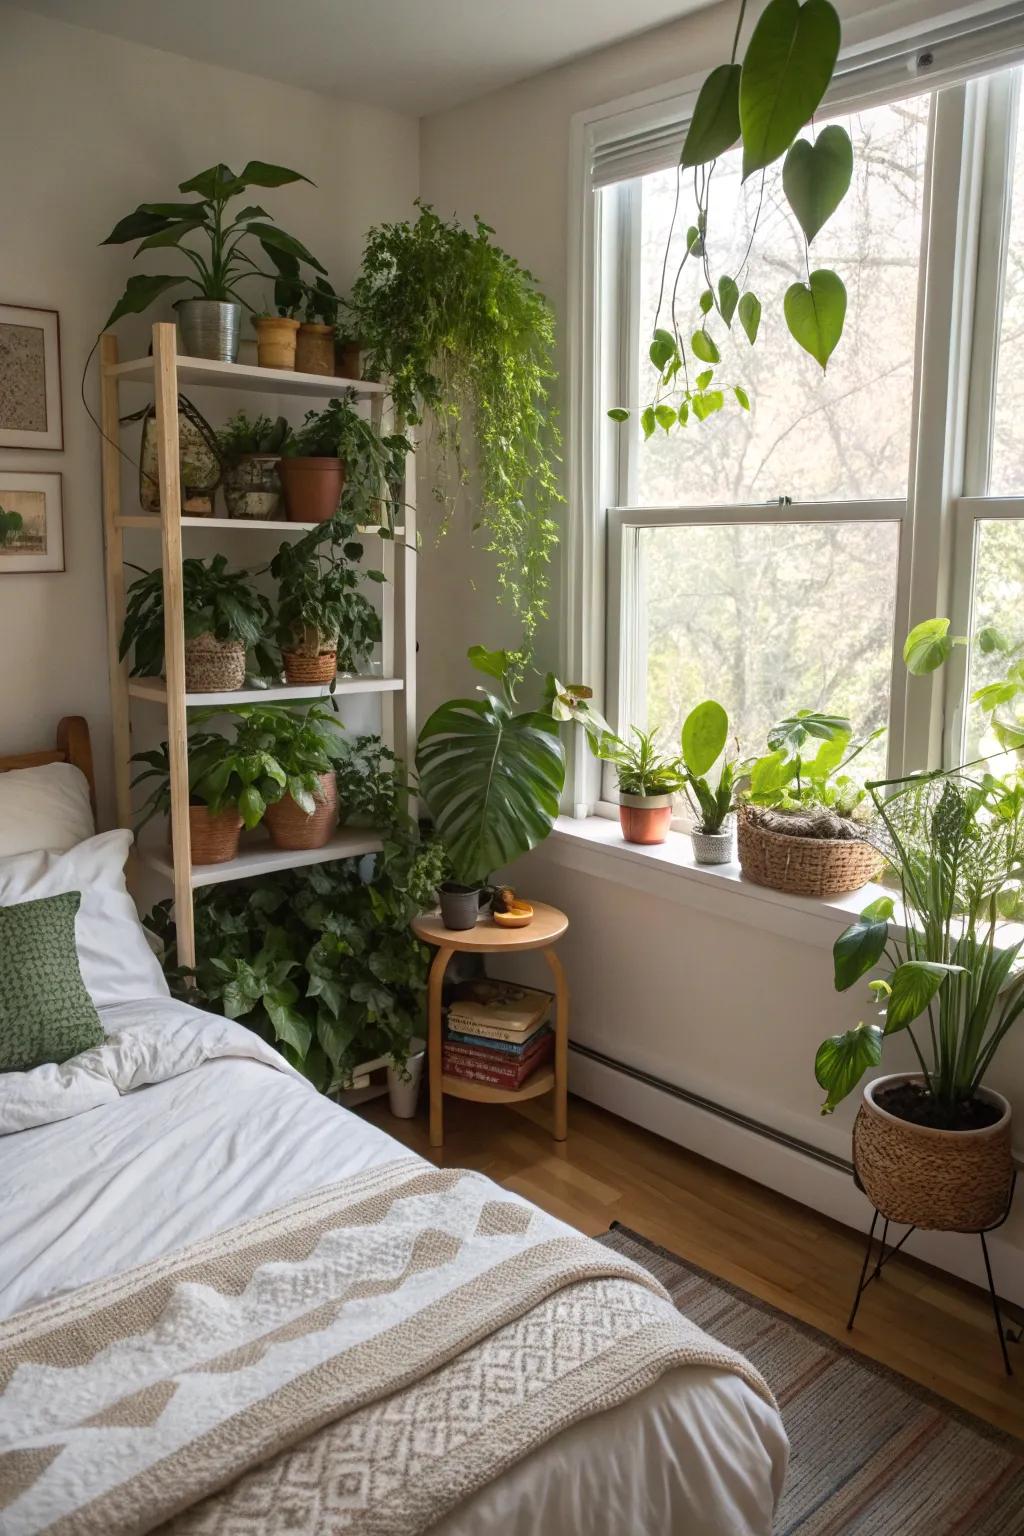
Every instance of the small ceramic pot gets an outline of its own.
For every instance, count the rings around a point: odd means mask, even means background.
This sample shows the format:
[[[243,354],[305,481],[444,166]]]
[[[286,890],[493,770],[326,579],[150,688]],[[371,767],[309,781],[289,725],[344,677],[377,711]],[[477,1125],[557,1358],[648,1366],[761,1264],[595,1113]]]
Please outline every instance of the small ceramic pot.
[[[723,865],[735,860],[735,830],[733,821],[730,816],[717,833],[707,833],[695,828],[690,833],[693,854],[696,863],[702,865]]]
[[[296,341],[295,362],[295,371],[331,377],[334,372],[334,328],[326,324],[306,322],[300,325]]]
[[[194,866],[223,863],[237,857],[242,820],[236,808],[226,808],[214,816],[206,805],[195,804],[189,806],[191,861]]]
[[[409,1052],[402,1071],[391,1063],[387,1069],[387,1076],[390,1111],[396,1118],[410,1119],[415,1117],[425,1064],[426,1041],[415,1037],[409,1041]]]
[[[257,335],[258,363],[260,367],[284,371],[294,371],[296,366],[296,346],[299,321],[287,317],[273,316],[260,316],[254,322]]]
[[[320,774],[320,793],[315,810],[309,815],[287,794],[280,800],[267,806],[265,818],[272,843],[278,848],[294,850],[315,849],[325,846],[330,839],[337,825],[337,789],[334,772]]]
[[[335,457],[294,457],[280,459],[278,470],[289,520],[297,522],[328,522],[337,510],[345,484],[346,470],[345,462]]]
[[[181,351],[185,356],[232,363],[237,360],[240,335],[241,306],[238,302],[201,299],[179,300],[174,306],[181,340]]]
[[[651,845],[663,843],[666,839],[672,818],[673,797],[667,794],[648,796],[629,795],[619,792],[619,811],[620,825],[624,840],[640,845]]]
[[[468,886],[452,881],[441,883],[438,891],[442,918],[446,928],[457,931],[470,929],[475,926],[479,914],[489,902],[491,894],[489,886]]]

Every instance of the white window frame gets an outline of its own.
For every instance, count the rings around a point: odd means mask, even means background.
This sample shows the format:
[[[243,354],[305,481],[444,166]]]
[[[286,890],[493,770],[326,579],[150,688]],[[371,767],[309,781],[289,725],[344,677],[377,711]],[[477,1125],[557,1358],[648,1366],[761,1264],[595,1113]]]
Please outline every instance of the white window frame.
[[[634,334],[636,237],[626,238],[628,210],[639,183],[625,182],[594,196],[588,173],[596,149],[644,130],[687,117],[701,80],[690,78],[574,118],[570,201],[569,372],[575,386],[569,407],[570,520],[563,574],[563,674],[592,684],[613,726],[622,729],[621,591],[629,572],[629,531],[643,526],[721,521],[899,520],[901,527],[891,695],[889,768],[894,773],[958,758],[950,746],[962,736],[963,660],[929,680],[908,680],[897,639],[913,622],[948,611],[955,625],[969,602],[972,566],[963,546],[978,517],[1006,515],[1006,503],[966,497],[974,439],[967,434],[966,386],[984,365],[975,310],[993,284],[978,251],[989,251],[992,221],[999,216],[991,185],[984,187],[984,140],[1000,123],[986,78],[946,86],[952,67],[928,79],[928,90],[946,87],[933,97],[928,156],[929,179],[924,206],[910,475],[906,502],[796,504],[782,508],[742,507],[640,509],[629,505],[629,452],[625,437],[605,417],[609,400],[637,397],[618,365],[625,339]],[[885,42],[875,47],[868,67],[838,77],[833,110],[846,111],[909,93]],[[579,738],[573,765],[573,814],[614,813],[613,793]],[[1022,38],[997,61],[1004,68],[1017,62]],[[602,315],[618,315],[617,335],[602,334]],[[904,52],[921,44],[905,35],[899,42]],[[1024,502],[1012,502],[1013,515],[1024,515]],[[863,42],[851,51],[869,58]]]

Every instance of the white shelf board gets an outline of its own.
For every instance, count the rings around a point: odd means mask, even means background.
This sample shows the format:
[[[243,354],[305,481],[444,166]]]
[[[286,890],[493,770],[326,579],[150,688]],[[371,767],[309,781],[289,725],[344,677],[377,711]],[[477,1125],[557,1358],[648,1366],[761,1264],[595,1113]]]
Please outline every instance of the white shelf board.
[[[177,375],[179,383],[282,395],[298,395],[313,398],[329,398],[345,391],[354,391],[360,399],[385,394],[386,386],[379,383],[265,368],[247,364],[222,362],[179,355],[177,359]],[[153,382],[154,362],[152,356],[116,363],[104,370],[105,376],[123,382]]]
[[[237,858],[217,864],[193,866],[191,873],[191,884],[194,889],[209,885],[260,876],[287,870],[359,856],[379,851],[382,846],[382,839],[373,830],[340,828],[328,843],[319,849],[285,850],[275,848],[265,836],[242,848]],[[142,861],[156,873],[173,882],[174,866],[169,850],[144,848],[139,850]]]
[[[231,691],[185,693],[186,707],[209,707],[325,698],[330,695],[330,684],[315,684],[293,685],[282,684],[265,688],[254,687]],[[345,676],[338,674],[333,697],[348,695],[368,695],[401,691],[404,686],[403,679],[366,676]],[[166,685],[163,677],[130,678],[128,687],[130,697],[162,705],[167,703]]]
[[[321,523],[277,520],[236,519],[219,517],[181,516],[180,523],[183,529],[204,529],[208,531],[221,531],[226,530],[256,532],[304,533],[319,527]],[[117,526],[123,529],[142,529],[159,532],[162,525],[161,516],[154,514],[123,515],[117,519]],[[361,535],[371,536],[377,533],[377,525],[363,525],[358,530]],[[404,538],[405,532],[404,527],[398,526],[393,530],[395,540]]]

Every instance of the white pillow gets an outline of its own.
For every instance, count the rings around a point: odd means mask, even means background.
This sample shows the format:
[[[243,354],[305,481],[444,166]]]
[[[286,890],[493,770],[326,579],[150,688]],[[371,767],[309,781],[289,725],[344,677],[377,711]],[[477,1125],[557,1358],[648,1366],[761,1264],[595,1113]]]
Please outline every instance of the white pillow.
[[[76,921],[76,938],[82,979],[97,1009],[147,998],[168,997],[169,991],[158,960],[150,948],[136,908],[126,888],[123,870],[134,837],[129,830],[117,830],[90,837],[63,854],[38,850],[0,859],[0,908],[71,891],[80,891],[82,899]]]
[[[87,779],[80,769],[65,763],[54,763],[0,773],[0,858],[40,849],[62,852],[93,836],[95,829]]]

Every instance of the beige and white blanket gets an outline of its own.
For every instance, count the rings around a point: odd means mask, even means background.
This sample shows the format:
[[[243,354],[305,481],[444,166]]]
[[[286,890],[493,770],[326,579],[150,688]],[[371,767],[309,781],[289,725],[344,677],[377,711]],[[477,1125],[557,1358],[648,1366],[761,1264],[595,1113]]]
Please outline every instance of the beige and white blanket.
[[[121,1536],[153,1530],[238,1536],[277,1531],[413,1536],[567,1425],[631,1397],[674,1366],[693,1364],[736,1372],[770,1402],[770,1392],[750,1364],[684,1320],[653,1277],[475,1173],[427,1168],[417,1159],[403,1159],[351,1178],[132,1272],[92,1284],[0,1323],[0,1528],[8,1536],[48,1531],[67,1536]]]

